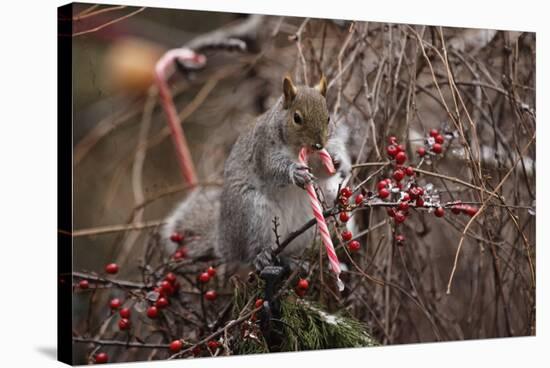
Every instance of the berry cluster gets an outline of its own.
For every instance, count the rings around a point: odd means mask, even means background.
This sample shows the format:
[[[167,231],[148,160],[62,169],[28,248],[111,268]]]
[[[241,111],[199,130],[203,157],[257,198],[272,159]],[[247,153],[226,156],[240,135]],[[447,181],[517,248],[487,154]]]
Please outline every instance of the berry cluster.
[[[409,208],[427,208],[433,211],[436,217],[445,217],[445,209],[440,200],[439,195],[431,184],[424,186],[419,185],[415,176],[415,168],[411,166],[403,166],[406,161],[406,154],[404,161],[396,159],[398,153],[402,152],[402,146],[398,144],[396,137],[390,137],[387,151],[393,165],[393,171],[389,177],[382,180],[377,184],[378,197],[383,200],[396,203],[396,205],[389,207],[387,211],[388,215],[394,219],[395,224],[403,223],[407,218],[409,214]],[[432,154],[438,154],[442,152],[442,145],[445,141],[445,137],[439,133],[437,129],[432,129],[429,136],[426,140],[428,147]],[[458,204],[453,205],[453,213],[464,213],[472,215],[478,211],[475,207]],[[423,157],[426,153],[426,149],[422,146],[417,152]],[[404,238],[397,242],[402,245]]]
[[[461,202],[457,202],[451,206],[451,209],[452,213],[456,214],[460,214],[462,213],[472,217],[477,214],[478,208],[473,206],[472,206],[460,203]]]
[[[391,136],[388,138],[389,144],[386,150],[391,160],[395,160],[396,165],[400,165],[404,164],[407,159],[407,156],[405,152],[405,148],[403,145],[399,144],[396,137],[395,136]]]
[[[109,301],[109,307],[114,314],[118,310],[120,317],[118,322],[118,326],[121,331],[129,330],[131,326],[130,316],[131,312],[129,308],[122,308],[123,302],[118,298],[114,298]]]
[[[156,283],[154,288],[148,295],[149,305],[145,312],[146,316],[151,319],[157,319],[163,309],[170,305],[170,298],[177,294],[180,288],[180,283],[177,276],[172,272],[168,272],[161,280]],[[124,301],[118,298],[111,298],[108,305],[112,313],[118,312],[120,318],[118,321],[118,328],[122,331],[128,331],[132,328],[131,316],[132,312],[130,308],[126,307],[123,308]],[[203,291],[203,286],[216,276],[217,272],[216,268],[209,266],[206,270],[200,273],[197,277],[198,288]],[[180,352],[186,344],[181,338],[173,341],[166,347],[174,354]],[[93,356],[93,363],[98,364],[107,363],[109,359],[107,353],[103,352],[99,352]],[[113,275],[119,273],[119,266],[113,262],[104,267],[106,274]],[[214,354],[221,346],[220,342],[216,340],[210,340],[206,345],[210,353]],[[213,301],[217,299],[217,292],[211,289],[204,292],[204,298],[209,301]],[[175,233],[171,236],[171,240],[181,246],[185,237],[178,233]],[[77,285],[80,289],[85,290],[90,288],[90,280],[83,279],[79,281]],[[185,248],[181,247],[175,253],[172,258],[175,259],[181,259],[185,258]],[[201,355],[201,347],[198,345],[192,349],[192,353],[196,356]],[[258,299],[255,304],[258,308],[263,305],[263,299]],[[307,281],[304,280],[306,284],[305,289],[302,281],[299,285],[298,289],[303,290],[307,289]]]
[[[409,214],[409,207],[425,207],[425,189],[417,184],[415,176],[415,169],[411,166],[404,166],[408,158],[402,145],[398,143],[397,138],[392,135],[389,139],[389,145],[386,149],[393,167],[393,170],[390,176],[381,180],[377,184],[377,192],[380,199],[396,203],[396,205],[388,208],[387,212],[389,216],[393,218],[395,223],[399,224],[404,222]]]
[[[356,194],[352,201],[353,191],[348,187],[342,188],[339,193],[338,204],[340,209],[339,220],[343,223],[349,221],[351,211],[374,199],[377,204],[387,207],[387,212],[396,225],[405,222],[410,213],[410,209],[426,209],[437,217],[444,217],[446,205],[441,204],[439,194],[432,184],[420,185],[417,180],[415,167],[407,163],[408,159],[404,146],[400,144],[395,136],[390,136],[386,150],[391,166],[391,172],[384,178],[377,183],[375,191],[364,194]],[[425,145],[417,151],[421,157],[425,156],[428,148],[430,156],[442,153],[445,136],[435,129],[431,129]],[[353,240],[353,234],[347,228],[340,235],[350,251],[354,252],[360,249],[360,244],[357,240]],[[477,212],[477,208],[456,202],[450,206],[454,214],[462,213],[472,216]],[[405,237],[400,233],[396,238],[396,244],[404,245]]]
[[[181,351],[184,345],[189,345],[185,341],[181,339],[177,339],[172,341],[168,346],[171,353],[175,354]],[[209,340],[206,345],[213,355],[221,345],[219,341],[215,340]],[[196,356],[200,355],[201,351],[201,345],[197,345],[192,349],[192,353]]]
[[[198,276],[198,280],[200,284],[207,284],[211,279],[211,278],[215,277],[217,272],[215,268],[211,266],[207,268],[207,270],[203,272]],[[207,290],[204,294],[204,298],[209,301],[213,301],[216,300],[217,296],[217,292],[215,290],[211,289]]]
[[[147,317],[151,319],[156,319],[159,315],[160,311],[170,305],[170,297],[171,297],[177,294],[180,288],[180,284],[175,273],[170,272],[165,275],[164,279],[158,282],[151,295],[151,300],[154,300],[153,304],[148,307],[146,311]]]
[[[171,353],[175,354],[180,352],[185,345],[189,345],[185,341],[181,339],[177,339],[172,341],[168,346]],[[219,341],[215,340],[209,340],[206,345],[213,355],[221,345]],[[192,350],[193,356],[197,356],[201,354],[201,345],[196,345]]]
[[[187,250],[185,246],[183,246],[184,241],[185,239],[184,235],[178,232],[175,232],[170,236],[170,240],[175,243],[179,245],[179,247],[174,253],[171,258],[176,261],[184,259],[187,257]]]
[[[365,200],[365,196],[361,193],[356,194],[353,200],[354,206],[350,205],[350,200],[353,195],[353,191],[349,187],[345,187],[340,190],[339,198],[338,199],[340,206],[343,210],[339,215],[340,222],[346,223],[350,219],[349,210],[351,210],[355,207],[361,206]],[[352,240],[353,236],[352,232],[348,230],[344,230],[341,234],[342,240],[347,243],[348,251],[355,252],[360,249],[360,243],[356,240]]]
[[[425,141],[425,146],[419,147],[417,150],[417,152],[420,157],[424,157],[428,152],[433,155],[441,154],[443,151],[443,146],[445,142],[445,136],[436,129],[432,129],[429,131],[429,135]]]

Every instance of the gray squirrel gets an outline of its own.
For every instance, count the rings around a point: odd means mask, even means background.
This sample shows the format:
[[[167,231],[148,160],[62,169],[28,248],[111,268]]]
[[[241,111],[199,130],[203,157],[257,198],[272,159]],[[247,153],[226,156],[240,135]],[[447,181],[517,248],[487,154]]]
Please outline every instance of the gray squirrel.
[[[326,103],[327,80],[323,77],[315,87],[295,86],[289,76],[283,79],[283,94],[269,110],[257,118],[253,127],[239,136],[225,163],[223,188],[198,189],[182,202],[168,218],[161,232],[170,252],[176,249],[168,239],[173,232],[200,234],[200,241],[189,245],[191,254],[207,254],[213,250],[222,262],[245,265],[252,264],[259,270],[272,263],[271,255],[276,244],[272,221],[276,216],[279,223],[278,232],[282,239],[308,221],[313,217],[307,194],[303,188],[308,183],[314,180],[321,190],[327,203],[332,204],[337,195],[338,187],[351,170],[351,161],[345,145],[349,135],[347,125],[331,123]],[[329,175],[316,154],[311,154],[308,166],[298,163],[298,155],[301,147],[307,147],[317,151],[325,147],[333,159],[337,172],[333,175]],[[313,243],[315,230],[311,228],[288,244],[281,256],[295,255]]]

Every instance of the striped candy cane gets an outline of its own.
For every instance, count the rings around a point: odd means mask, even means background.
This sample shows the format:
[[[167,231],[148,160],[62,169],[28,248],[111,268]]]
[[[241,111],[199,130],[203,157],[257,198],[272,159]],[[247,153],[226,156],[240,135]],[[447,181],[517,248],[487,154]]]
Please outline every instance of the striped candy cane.
[[[323,215],[323,211],[312,183],[305,186],[305,188],[308,194],[313,213],[316,219],[323,243],[325,246],[331,269],[336,275],[338,288],[341,292],[344,288],[344,285],[339,276],[341,272],[339,260],[338,260],[326,222]],[[330,154],[324,149],[318,152],[325,167],[330,174],[335,174],[335,169]],[[302,148],[299,153],[299,162],[304,165],[307,165],[309,150],[306,148]]]
[[[193,50],[186,48],[180,48],[167,51],[157,62],[155,68],[155,81],[159,91],[161,103],[166,115],[181,172],[187,183],[192,187],[196,186],[198,180],[185,137],[177,111],[173,101],[173,98],[168,85],[168,79],[173,71],[173,65],[176,60],[197,68],[205,65],[207,59],[204,55],[195,53]]]

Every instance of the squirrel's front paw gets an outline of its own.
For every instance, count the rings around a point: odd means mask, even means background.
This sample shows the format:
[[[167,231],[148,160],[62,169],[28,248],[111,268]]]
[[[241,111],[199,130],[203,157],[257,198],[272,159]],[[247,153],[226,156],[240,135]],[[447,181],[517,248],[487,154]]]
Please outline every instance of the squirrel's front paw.
[[[294,164],[291,169],[291,173],[290,174],[292,182],[296,185],[302,188],[305,188],[305,185],[309,184],[314,180],[314,176],[312,175],[308,166],[301,164]]]

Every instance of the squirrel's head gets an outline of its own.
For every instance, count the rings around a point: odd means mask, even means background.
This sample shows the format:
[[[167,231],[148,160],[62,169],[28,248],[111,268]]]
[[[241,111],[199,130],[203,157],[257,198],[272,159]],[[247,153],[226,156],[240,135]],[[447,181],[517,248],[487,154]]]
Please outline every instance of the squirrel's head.
[[[327,82],[323,75],[319,82],[315,87],[301,86],[295,86],[288,75],[283,81],[283,90],[284,94],[283,107],[287,124],[288,140],[293,146],[297,148],[305,146],[317,150],[324,148],[328,139],[329,115],[326,103],[326,98]]]

